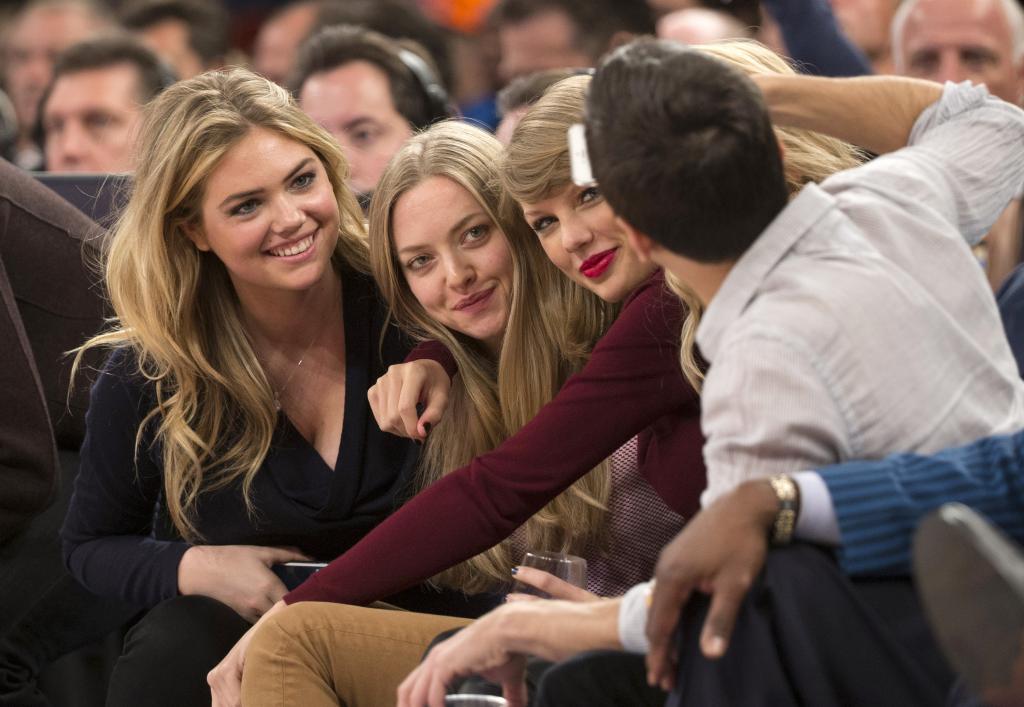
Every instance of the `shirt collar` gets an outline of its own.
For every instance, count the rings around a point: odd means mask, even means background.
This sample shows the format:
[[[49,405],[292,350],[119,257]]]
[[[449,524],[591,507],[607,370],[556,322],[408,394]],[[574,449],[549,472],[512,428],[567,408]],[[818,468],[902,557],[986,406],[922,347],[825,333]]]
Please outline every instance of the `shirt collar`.
[[[703,357],[713,364],[727,330],[742,314],[755,297],[769,275],[792,248],[835,203],[833,197],[812,183],[805,186],[801,191],[776,217],[743,254],[732,268],[703,314],[695,336]]]

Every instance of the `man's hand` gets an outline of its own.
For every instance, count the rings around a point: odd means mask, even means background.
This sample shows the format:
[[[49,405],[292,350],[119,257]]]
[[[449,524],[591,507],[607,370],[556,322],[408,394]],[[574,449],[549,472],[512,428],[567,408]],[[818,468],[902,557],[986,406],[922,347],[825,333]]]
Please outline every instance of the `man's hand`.
[[[508,606],[496,609],[433,648],[424,660],[399,686],[397,707],[443,707],[448,685],[458,678],[476,674],[501,685],[504,696],[510,707],[526,707],[526,695],[524,676],[525,657],[510,651],[509,622],[518,611]]]
[[[491,612],[434,648],[421,665],[406,678],[398,690],[398,707],[443,707],[446,686],[457,678],[477,674],[502,685],[503,694],[510,707],[525,707],[526,697],[523,675],[523,657],[529,654],[556,662],[588,649],[621,649],[618,634],[618,615],[621,601],[617,599],[603,599],[587,602],[544,600],[507,604]]]
[[[368,391],[368,399],[375,418],[381,430],[396,435],[422,441],[426,438],[430,425],[435,424],[440,420],[447,406],[451,381],[443,367],[434,360],[423,359],[407,363],[391,365],[386,372]],[[416,406],[421,403],[425,406],[421,415]]]
[[[312,559],[294,549],[277,547],[229,545],[197,545],[188,549],[181,559],[178,570],[178,588],[182,595],[202,595],[211,597],[229,606],[250,622],[255,622],[287,593],[287,588],[270,568],[272,565],[293,561],[308,561]]]
[[[647,660],[649,683],[668,691],[674,686],[676,669],[672,641],[683,607],[694,591],[711,594],[711,604],[701,635],[701,650],[709,659],[717,659],[725,653],[740,605],[752,583],[763,567],[767,550],[768,536],[778,509],[778,500],[767,479],[744,483],[699,513],[661,553],[656,569],[655,582],[647,624],[647,635],[650,645]]]

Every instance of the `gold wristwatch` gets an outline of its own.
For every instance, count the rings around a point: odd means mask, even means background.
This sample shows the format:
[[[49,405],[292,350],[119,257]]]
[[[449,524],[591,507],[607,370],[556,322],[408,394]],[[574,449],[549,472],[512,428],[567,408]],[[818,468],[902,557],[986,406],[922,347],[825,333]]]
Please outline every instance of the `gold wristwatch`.
[[[772,543],[778,545],[788,544],[792,538],[796,523],[800,504],[799,489],[792,477],[786,474],[779,474],[769,478],[769,482],[778,500],[778,509],[774,520],[771,537]]]

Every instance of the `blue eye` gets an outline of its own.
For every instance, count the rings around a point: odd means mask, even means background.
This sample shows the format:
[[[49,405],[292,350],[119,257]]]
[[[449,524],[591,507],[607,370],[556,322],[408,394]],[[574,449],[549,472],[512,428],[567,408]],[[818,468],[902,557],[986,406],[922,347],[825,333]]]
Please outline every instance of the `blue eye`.
[[[473,227],[464,232],[463,237],[463,242],[469,244],[475,243],[481,241],[488,235],[489,227],[486,225],[481,224]]]
[[[545,216],[534,220],[530,225],[532,229],[538,234],[540,234],[544,231],[550,228],[553,224],[557,223],[557,219],[551,216]]]
[[[430,260],[429,256],[425,255],[419,255],[407,261],[406,268],[410,270],[419,270],[425,267],[429,264]]]
[[[297,176],[293,182],[293,187],[299,189],[303,189],[311,185],[315,180],[315,173],[311,171]]]
[[[248,215],[254,212],[259,203],[257,199],[249,199],[235,206],[231,211],[231,215]]]

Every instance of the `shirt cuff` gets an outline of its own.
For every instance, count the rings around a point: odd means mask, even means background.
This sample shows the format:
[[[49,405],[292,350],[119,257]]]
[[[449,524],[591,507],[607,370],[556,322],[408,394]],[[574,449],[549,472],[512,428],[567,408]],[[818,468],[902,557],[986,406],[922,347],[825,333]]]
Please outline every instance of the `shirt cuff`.
[[[624,650],[628,652],[644,654],[648,652],[649,646],[645,632],[647,618],[649,597],[653,587],[653,581],[633,586],[624,596],[620,605],[618,621],[619,638]]]
[[[799,489],[800,497],[800,509],[794,535],[798,539],[824,545],[836,546],[841,544],[841,537],[836,515],[828,488],[821,476],[812,470],[794,473],[792,477]]]

